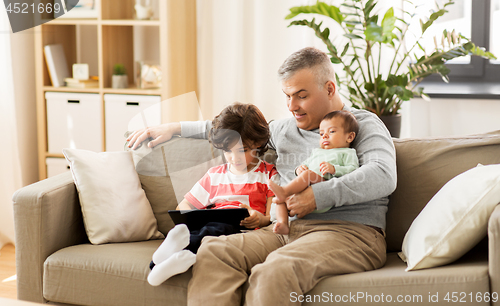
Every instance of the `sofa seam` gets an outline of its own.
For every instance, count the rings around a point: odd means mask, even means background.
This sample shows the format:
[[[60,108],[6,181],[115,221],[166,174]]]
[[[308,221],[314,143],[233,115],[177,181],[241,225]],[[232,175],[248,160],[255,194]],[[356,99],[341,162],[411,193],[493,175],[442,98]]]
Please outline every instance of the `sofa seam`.
[[[97,273],[102,274],[109,275],[125,279],[132,279],[140,281],[145,281],[146,279],[134,277],[130,277],[122,276],[117,274],[94,270],[86,268],[78,268],[66,266],[65,265],[51,264],[52,267],[56,267],[66,269],[76,270],[81,271]],[[188,288],[176,285],[167,285],[170,286],[182,288]],[[46,270],[48,269],[43,269]]]
[[[413,286],[430,285],[443,284],[443,282],[432,281],[434,282],[430,282],[423,284],[397,284],[393,285],[389,284],[380,285],[360,286],[358,287],[373,288],[379,288],[384,287],[384,288],[400,286],[401,287],[406,287],[410,286],[415,287]],[[458,281],[448,282],[444,282],[444,284],[464,284],[477,283],[481,282],[485,280],[489,280],[489,276],[484,276],[480,278],[482,279],[476,279],[478,280],[460,282]],[[335,286],[335,288],[352,288],[352,286],[342,287],[344,286]],[[490,288],[491,290],[491,286],[489,286]]]

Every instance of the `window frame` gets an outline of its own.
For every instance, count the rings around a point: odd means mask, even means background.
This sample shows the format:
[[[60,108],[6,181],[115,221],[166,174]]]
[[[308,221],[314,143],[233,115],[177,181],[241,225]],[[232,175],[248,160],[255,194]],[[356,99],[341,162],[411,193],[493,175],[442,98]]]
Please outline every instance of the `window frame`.
[[[500,82],[500,64],[491,64],[490,60],[475,56],[472,56],[470,63],[464,64],[446,64],[450,71],[448,76],[451,82],[473,83],[480,82],[482,83],[489,82],[493,83]],[[491,4],[491,0],[474,0],[471,11],[471,40],[476,45],[489,50],[490,32]],[[438,75],[433,75],[426,78],[424,82],[428,84],[433,83],[443,83],[442,78]],[[500,53],[495,55],[500,58]]]

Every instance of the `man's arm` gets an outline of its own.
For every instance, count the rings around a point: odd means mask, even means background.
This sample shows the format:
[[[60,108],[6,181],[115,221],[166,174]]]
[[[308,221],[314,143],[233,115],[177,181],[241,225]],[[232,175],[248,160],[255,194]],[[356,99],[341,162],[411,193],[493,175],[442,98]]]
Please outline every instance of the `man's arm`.
[[[129,148],[136,149],[141,143],[149,138],[153,140],[149,142],[148,146],[152,148],[161,143],[168,141],[175,135],[181,135],[182,137],[201,138],[208,139],[208,133],[211,127],[211,121],[207,120],[208,121],[192,121],[169,123],[163,124],[134,131],[127,139]]]

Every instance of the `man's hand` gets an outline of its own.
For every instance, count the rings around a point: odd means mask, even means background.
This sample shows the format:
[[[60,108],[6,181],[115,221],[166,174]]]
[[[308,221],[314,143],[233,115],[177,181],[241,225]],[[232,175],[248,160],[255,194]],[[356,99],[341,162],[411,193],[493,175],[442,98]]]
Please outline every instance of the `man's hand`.
[[[299,165],[301,166],[297,167],[296,172],[297,176],[301,174],[303,172],[308,170],[308,167],[305,165]]]
[[[286,204],[289,211],[289,215],[292,217],[296,215],[300,218],[302,218],[316,209],[316,204],[315,200],[314,193],[310,186],[301,192],[293,195],[286,199]]]
[[[321,163],[320,164],[320,171],[323,176],[327,173],[334,175],[336,171],[334,166],[327,162],[323,162]]]
[[[250,216],[244,219],[240,222],[240,225],[245,227],[249,229],[253,229],[259,227],[265,226],[265,225],[269,224],[270,221],[265,219],[267,218],[261,213],[253,209],[247,205],[246,204],[242,204],[241,203],[240,208],[244,208],[248,209]],[[267,217],[268,220],[270,218],[268,217]]]
[[[159,144],[167,141],[171,139],[175,135],[180,135],[181,131],[180,123],[169,123],[160,125],[146,128],[135,131],[127,138],[128,143],[129,141],[128,147],[134,150],[144,141],[149,138],[153,139],[149,142],[148,147],[151,148]]]

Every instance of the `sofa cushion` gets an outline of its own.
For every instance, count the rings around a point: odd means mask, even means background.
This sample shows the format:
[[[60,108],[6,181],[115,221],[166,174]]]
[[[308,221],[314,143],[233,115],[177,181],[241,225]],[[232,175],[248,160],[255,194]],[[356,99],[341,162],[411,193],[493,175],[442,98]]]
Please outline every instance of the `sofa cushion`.
[[[91,243],[98,244],[113,242],[128,242],[164,238],[158,230],[157,222],[134,167],[131,152],[106,152],[96,153],[91,151],[75,149],[63,149],[63,153],[71,167],[70,169],[79,195],[86,232]]]
[[[441,190],[434,196],[412,223],[403,241],[401,257],[408,265],[407,271],[434,267],[450,263],[459,258],[486,236],[488,221],[495,207],[500,201],[500,164],[484,166],[480,165],[457,176],[445,184]]]
[[[346,305],[388,305],[392,304],[423,305],[440,305],[449,304],[444,300],[447,293],[451,301],[453,292],[467,294],[463,297],[466,305],[484,305],[484,300],[480,303],[476,301],[476,294],[489,294],[489,282],[487,252],[481,254],[475,253],[451,265],[426,270],[416,271],[411,273],[405,272],[406,265],[399,259],[396,253],[389,253],[384,267],[378,270],[328,277],[319,282],[308,294],[313,298],[316,294],[316,303],[304,303],[301,305],[324,305],[326,301]],[[439,303],[432,303],[437,296]],[[323,298],[322,302],[317,301]]]
[[[166,235],[174,224],[168,214],[168,210],[174,210],[185,195],[206,172],[209,168],[224,163],[222,151],[214,149],[208,141],[203,139],[185,138],[174,137],[172,140],[157,146],[152,149],[147,147],[148,141],[143,142],[140,148],[132,151],[134,161],[141,184],[151,205],[154,214],[158,222],[159,231]]]
[[[387,216],[386,238],[389,251],[393,252],[400,251],[404,236],[413,221],[428,202],[449,180],[461,173],[474,167],[479,163],[486,165],[500,163],[500,130],[486,134],[466,136],[413,139],[394,139],[396,154],[398,182],[396,190],[390,197]]]
[[[44,264],[43,289],[44,298],[52,302],[82,305],[127,305],[134,306],[173,305],[186,305],[187,285],[191,275],[191,269],[187,272],[173,277],[158,287],[150,286],[146,279],[149,272],[149,264],[155,250],[161,244],[162,240],[152,240],[143,242],[97,245],[85,244],[69,247],[58,251],[47,258]]]

